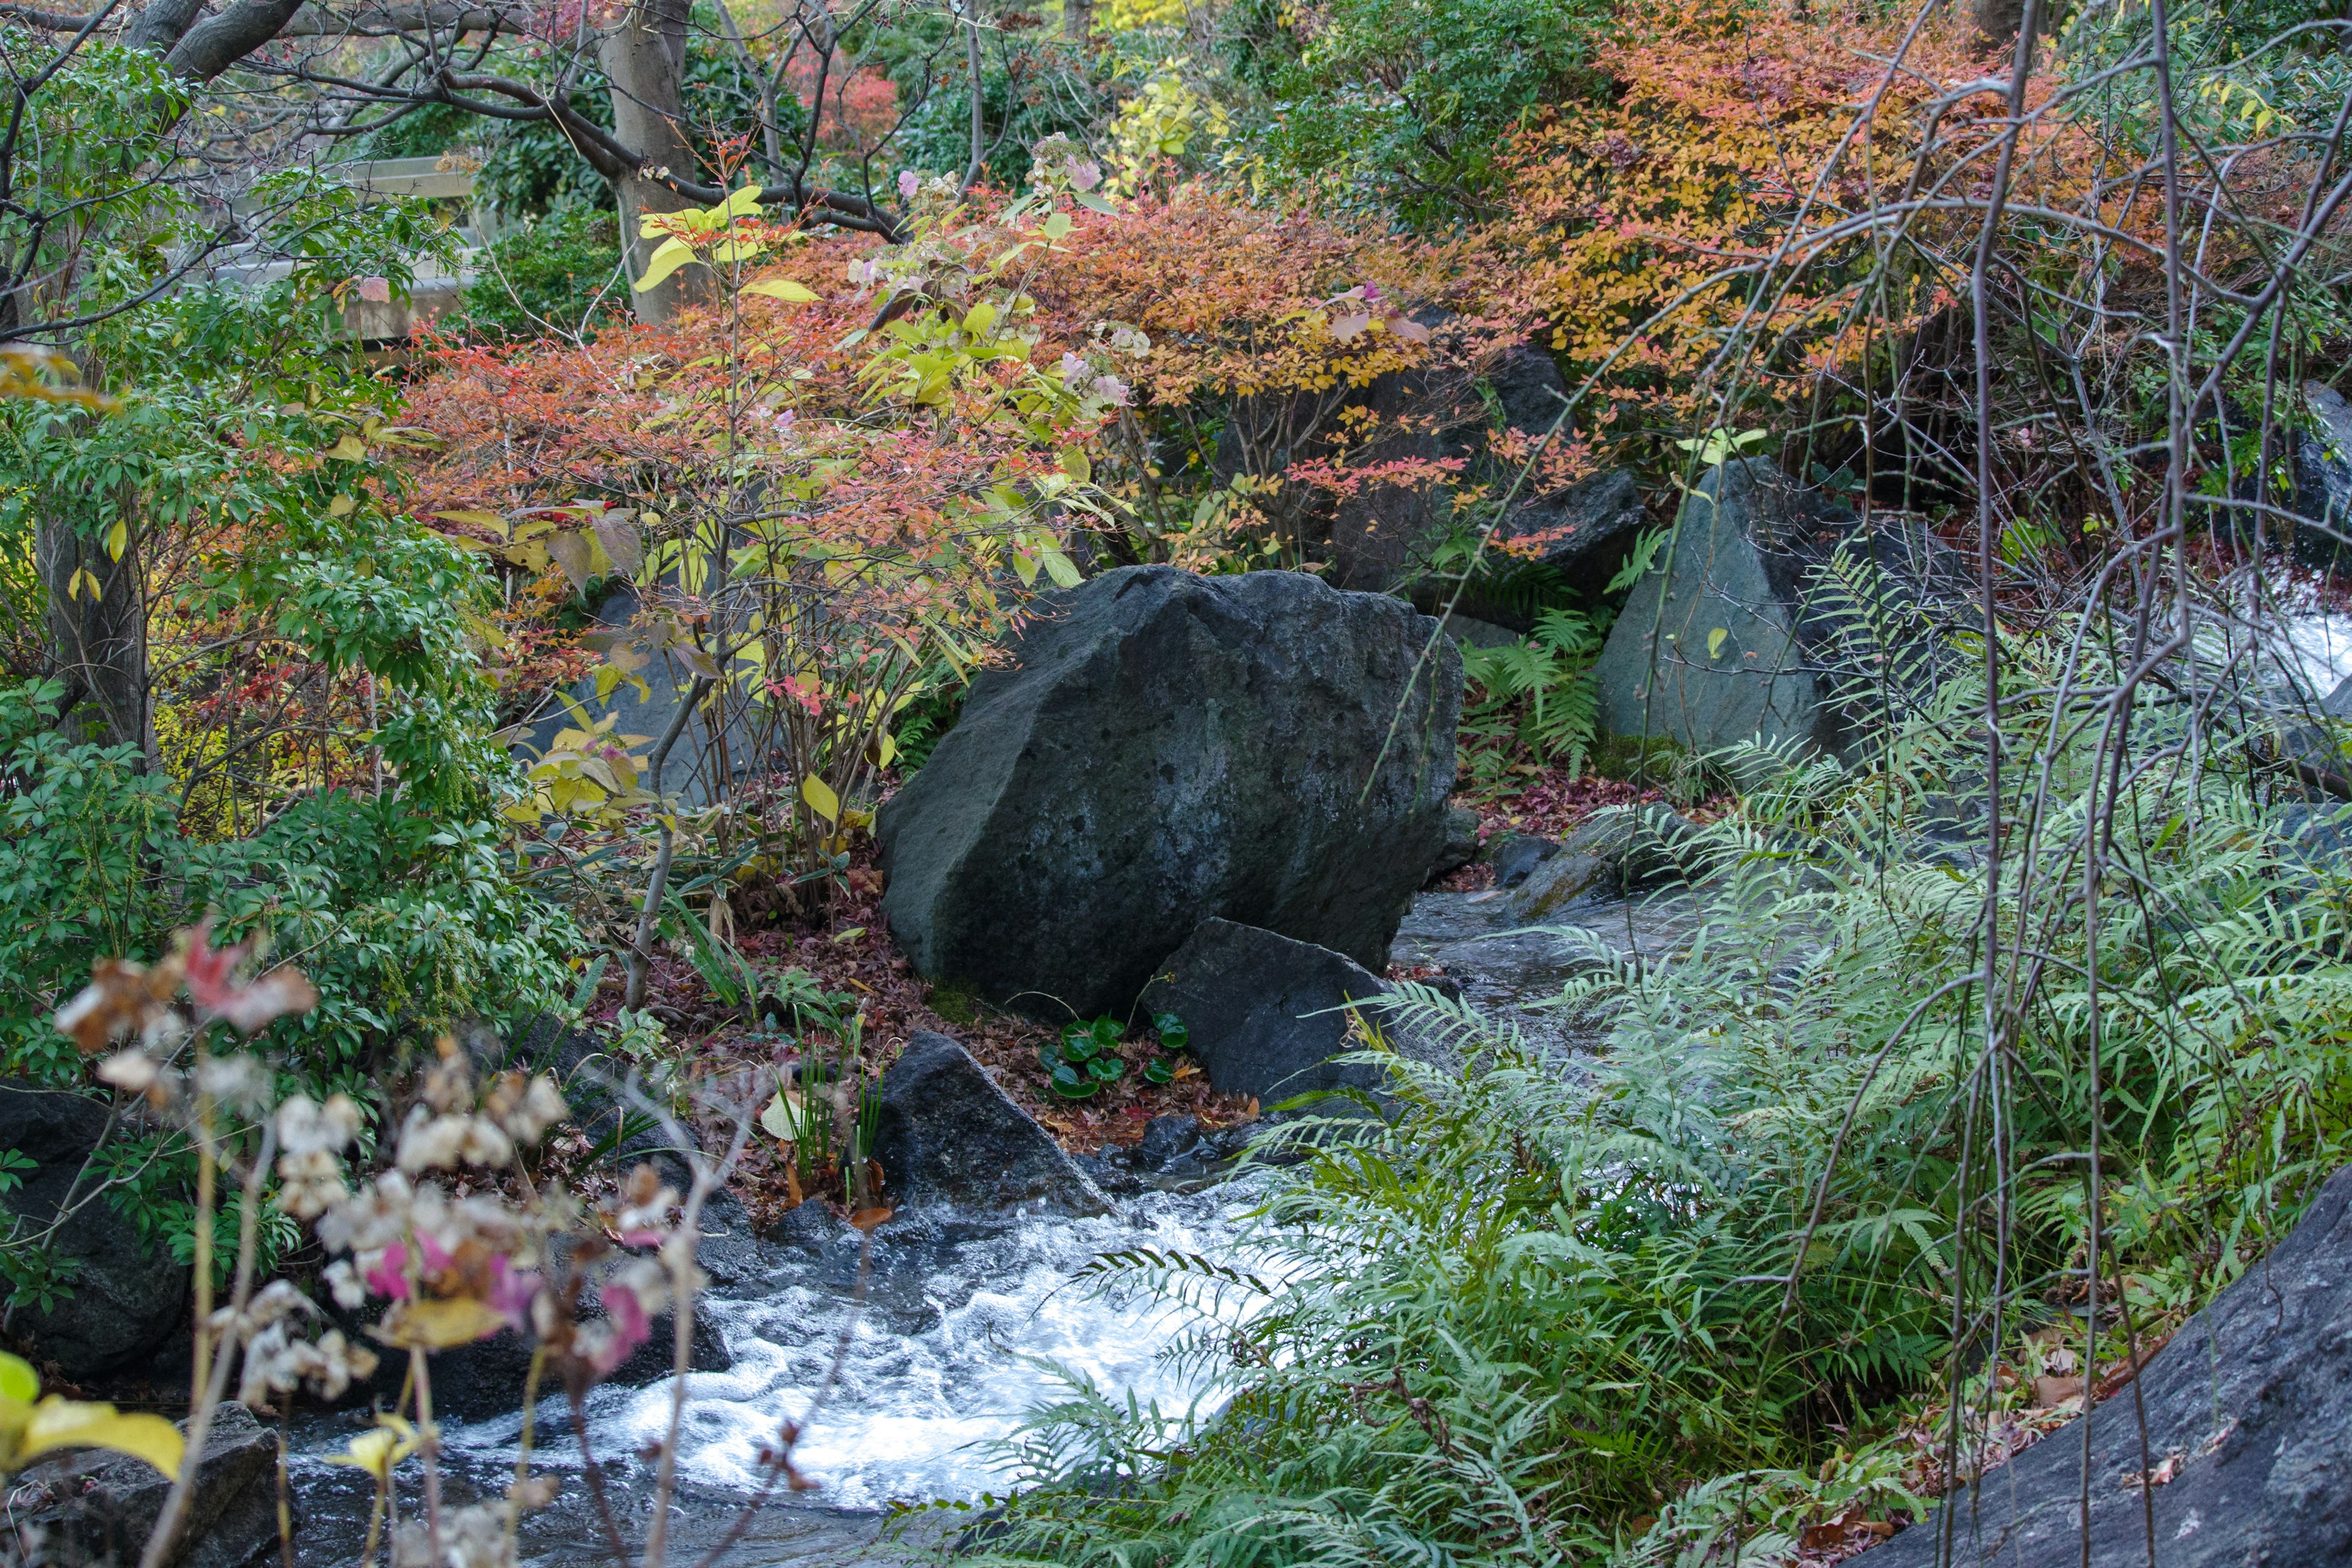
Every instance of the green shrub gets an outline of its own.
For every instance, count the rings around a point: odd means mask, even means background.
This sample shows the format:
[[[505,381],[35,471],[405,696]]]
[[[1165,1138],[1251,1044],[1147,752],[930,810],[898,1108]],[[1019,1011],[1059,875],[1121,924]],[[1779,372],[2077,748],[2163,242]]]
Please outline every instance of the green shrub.
[[[619,223],[613,210],[567,205],[499,239],[475,263],[476,278],[466,289],[463,317],[469,331],[495,339],[535,338],[551,331],[593,338],[598,325],[626,318],[631,309],[629,282],[622,274]]]
[[[428,815],[397,792],[372,798],[337,790],[299,797],[251,837],[205,845],[178,832],[174,781],[140,771],[138,749],[68,743],[55,731],[56,683],[0,688],[0,1072],[65,1086],[79,1082],[82,1064],[48,1019],[103,957],[159,958],[176,930],[213,914],[221,942],[266,932],[278,953],[297,956],[321,993],[315,1011],[276,1025],[273,1043],[289,1070],[314,1086],[371,1096],[370,1067],[396,1035],[477,1016],[561,1008],[569,989],[568,958],[586,944],[567,916],[519,888],[504,862],[499,830],[485,817]]]

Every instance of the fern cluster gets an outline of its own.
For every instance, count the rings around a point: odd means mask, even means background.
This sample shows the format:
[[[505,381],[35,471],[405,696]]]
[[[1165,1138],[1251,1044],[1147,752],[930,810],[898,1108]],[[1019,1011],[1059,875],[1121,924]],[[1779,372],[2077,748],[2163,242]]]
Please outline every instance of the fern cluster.
[[[1176,1351],[1218,1371],[1228,1403],[1206,1418],[1123,1405],[1087,1387],[1037,1415],[1015,1444],[1023,1483],[984,1546],[997,1563],[1219,1564],[1696,1563],[1745,1538],[1740,1561],[1788,1561],[1805,1526],[1851,1507],[1916,1508],[1895,1448],[1871,1446],[1927,1399],[1988,1399],[1983,1351],[2055,1322],[2105,1363],[2205,1300],[2274,1241],[2352,1141],[2352,968],[2344,960],[2352,876],[2326,854],[2327,814],[2289,801],[2213,712],[2147,703],[2126,732],[2101,722],[2123,654],[2023,636],[1999,650],[2001,773],[1987,779],[1984,661],[1897,668],[1880,688],[1906,689],[1859,767],[1746,748],[1719,763],[1747,784],[1738,810],[1680,843],[1696,908],[1690,939],[1665,961],[1633,962],[1598,932],[1561,931],[1591,966],[1547,1005],[1586,1010],[1606,1028],[1596,1058],[1544,1058],[1511,1026],[1409,984],[1366,1023],[1394,1093],[1387,1117],[1294,1121],[1263,1136],[1267,1188],[1246,1268],[1142,1254],[1104,1263],[1103,1279],[1157,1289],[1200,1314]],[[1453,1042],[1460,1070],[1441,1070],[1379,1048],[1397,1030]]]

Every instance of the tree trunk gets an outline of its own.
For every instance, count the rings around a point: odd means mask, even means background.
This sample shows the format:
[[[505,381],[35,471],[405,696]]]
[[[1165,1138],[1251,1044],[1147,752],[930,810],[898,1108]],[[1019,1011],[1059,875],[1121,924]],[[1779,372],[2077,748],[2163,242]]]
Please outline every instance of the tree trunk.
[[[1066,42],[1082,48],[1087,45],[1090,34],[1093,12],[1093,0],[1063,0],[1063,35]]]
[[[107,744],[135,743],[150,768],[159,761],[150,707],[144,597],[139,551],[135,541],[119,563],[110,558],[102,540],[84,537],[71,521],[48,509],[36,532],[36,564],[47,596],[47,623],[51,671],[68,684],[60,727],[75,740]]]
[[[620,216],[632,279],[643,275],[660,239],[642,237],[639,219],[646,214],[672,211],[695,205],[657,183],[661,170],[688,180],[698,178],[684,118],[682,85],[689,0],[636,0],[599,46],[599,61],[610,82],[616,139],[644,159],[642,171],[625,173],[618,182]],[[669,320],[681,307],[709,297],[711,276],[706,268],[679,268],[656,289],[633,295],[640,320],[651,323]]]

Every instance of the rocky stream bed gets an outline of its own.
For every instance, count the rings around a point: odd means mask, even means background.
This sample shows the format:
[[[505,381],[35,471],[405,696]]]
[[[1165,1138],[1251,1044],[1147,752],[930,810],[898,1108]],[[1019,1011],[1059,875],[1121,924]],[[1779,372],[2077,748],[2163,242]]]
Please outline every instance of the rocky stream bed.
[[[1043,1362],[1086,1375],[1107,1394],[1184,1409],[1204,1384],[1159,1357],[1183,1321],[1145,1296],[1103,1293],[1077,1276],[1100,1254],[1139,1247],[1236,1260],[1249,1184],[1221,1179],[1213,1148],[1196,1146],[1139,1162],[1114,1215],[908,1214],[876,1230],[861,1285],[860,1247],[845,1228],[794,1245],[730,1234],[708,1245],[706,1321],[725,1342],[729,1369],[691,1373],[673,1521],[673,1561],[741,1567],[903,1562],[914,1546],[970,1521],[961,1510],[919,1513],[896,1535],[885,1531],[891,1505],[972,1501],[1005,1484],[1008,1472],[990,1447],[1060,1387]],[[1418,898],[1394,945],[1397,963],[1443,969],[1482,1010],[1524,1005],[1554,994],[1577,967],[1558,938],[1520,928],[1507,897],[1433,890]],[[359,1412],[299,1417],[289,1464],[305,1556],[356,1563],[364,1536],[371,1485],[360,1473],[326,1462],[367,1419]],[[659,1439],[670,1416],[668,1384],[597,1389],[586,1407],[608,1502],[625,1541],[640,1541],[653,1490],[651,1468],[636,1456]],[[600,1558],[600,1522],[562,1397],[544,1399],[537,1413],[533,1468],[561,1482],[556,1503],[525,1521],[524,1561],[551,1568]],[[523,1415],[515,1410],[447,1422],[444,1499],[457,1503],[504,1486],[514,1476]],[[1622,951],[1657,955],[1689,924],[1685,895],[1639,900],[1591,896],[1560,911],[1560,921],[1591,928]],[[761,1452],[787,1417],[806,1423],[793,1462],[816,1489],[777,1493],[742,1526],[744,1506],[761,1487]],[[1568,1020],[1538,1009],[1521,1024],[1530,1037],[1565,1050],[1580,1044]],[[404,1481],[403,1509],[422,1506],[415,1482]]]

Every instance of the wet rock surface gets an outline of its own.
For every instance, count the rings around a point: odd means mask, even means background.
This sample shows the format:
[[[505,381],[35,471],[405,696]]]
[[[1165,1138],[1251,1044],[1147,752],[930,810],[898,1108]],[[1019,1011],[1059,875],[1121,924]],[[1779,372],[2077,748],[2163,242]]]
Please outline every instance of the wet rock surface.
[[[1206,918],[1225,917],[1333,949],[1372,969],[1384,966],[1394,929],[1444,846],[1462,680],[1458,652],[1442,638],[1424,668],[1435,626],[1397,599],[1337,591],[1301,573],[1259,573],[1210,580],[1162,566],[1112,570],[1049,602],[1014,650],[1014,667],[980,676],[956,727],[877,820],[889,884],[882,913],[919,973],[966,984],[991,1000],[1055,1018],[1126,1010],[1161,962]]]
[[[1068,1214],[1093,1215],[1109,1211],[1108,1200],[1044,1130],[999,1087],[960,1044],[943,1036],[922,1031],[915,1036],[882,1079],[873,1152],[898,1206],[916,1210],[951,1205],[993,1210],[1036,1204]]]
[[[2090,1415],[2088,1562],[2095,1568],[2319,1568],[2352,1561],[2352,1168],[2336,1173],[2294,1231],[2152,1357],[2131,1389],[2105,1400]],[[2084,1489],[2083,1428],[2063,1428],[1948,1500],[1925,1521],[1857,1560],[1868,1568],[2072,1568],[2085,1561],[2080,1507]]]

